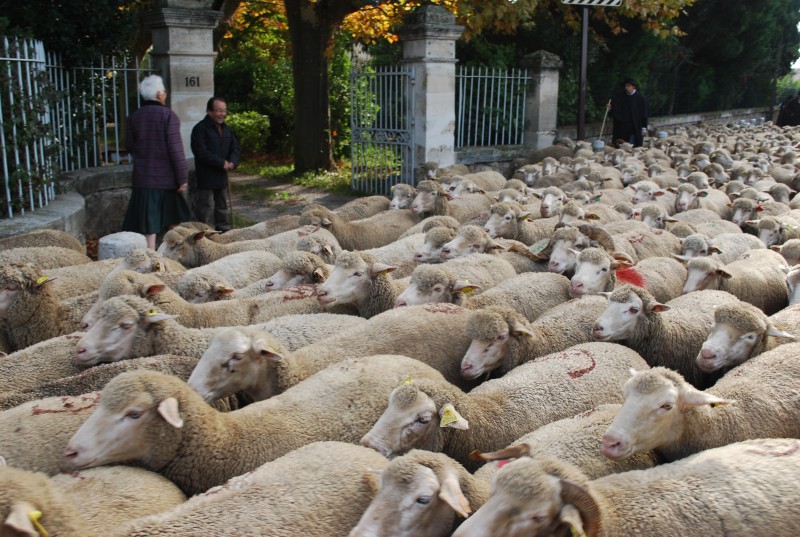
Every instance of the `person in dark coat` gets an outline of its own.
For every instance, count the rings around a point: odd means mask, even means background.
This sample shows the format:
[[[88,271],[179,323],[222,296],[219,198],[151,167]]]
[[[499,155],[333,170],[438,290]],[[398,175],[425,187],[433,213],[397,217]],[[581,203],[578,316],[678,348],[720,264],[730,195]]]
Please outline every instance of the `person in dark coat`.
[[[230,229],[227,210],[228,206],[228,171],[235,169],[239,162],[239,147],[237,139],[225,121],[227,114],[227,101],[220,97],[212,97],[207,104],[207,116],[193,128],[191,136],[191,148],[194,155],[197,180],[197,199],[196,214],[199,221],[208,223],[213,211],[213,224],[216,230],[224,232]]]
[[[777,124],[779,127],[788,126],[795,126],[800,125],[800,91],[797,95],[787,100],[781,107],[777,120]]]
[[[619,147],[620,143],[632,143],[634,147],[642,147],[643,137],[647,134],[648,116],[648,110],[646,98],[638,91],[636,82],[627,77],[623,82],[623,89],[610,100],[608,106],[613,118],[613,130],[612,134],[614,146]]]
[[[126,147],[133,159],[132,193],[123,223],[123,230],[144,234],[149,248],[155,249],[156,234],[164,231],[171,226],[192,219],[191,212],[182,194],[187,188],[188,168],[180,132],[180,121],[177,115],[165,106],[167,94],[162,78],[157,75],[151,75],[141,80],[139,92],[144,101],[141,107],[129,117],[127,122]]]

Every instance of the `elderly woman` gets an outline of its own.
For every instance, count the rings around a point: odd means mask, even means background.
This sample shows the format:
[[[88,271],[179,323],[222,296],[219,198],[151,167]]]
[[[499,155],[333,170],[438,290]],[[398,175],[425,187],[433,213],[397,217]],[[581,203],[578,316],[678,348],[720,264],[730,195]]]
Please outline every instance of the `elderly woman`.
[[[180,133],[180,121],[176,114],[165,106],[167,95],[162,78],[157,75],[150,75],[140,82],[139,92],[144,101],[141,107],[128,118],[126,145],[133,158],[132,194],[123,224],[123,230],[144,234],[149,248],[155,249],[156,234],[164,231],[171,226],[192,219],[190,210],[182,194],[187,189],[188,169]]]

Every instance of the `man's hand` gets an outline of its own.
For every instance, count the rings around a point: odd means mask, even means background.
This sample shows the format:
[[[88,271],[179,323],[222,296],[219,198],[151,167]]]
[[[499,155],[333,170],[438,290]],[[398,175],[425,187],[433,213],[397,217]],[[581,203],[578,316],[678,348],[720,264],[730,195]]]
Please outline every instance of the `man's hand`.
[[[647,128],[642,127],[641,132],[642,136],[647,136],[648,132]]]
[[[180,185],[177,191],[182,193],[186,191],[188,184],[189,183],[185,183],[181,185]]]
[[[226,160],[224,163],[224,170],[226,171],[230,171],[234,169],[234,164]]]

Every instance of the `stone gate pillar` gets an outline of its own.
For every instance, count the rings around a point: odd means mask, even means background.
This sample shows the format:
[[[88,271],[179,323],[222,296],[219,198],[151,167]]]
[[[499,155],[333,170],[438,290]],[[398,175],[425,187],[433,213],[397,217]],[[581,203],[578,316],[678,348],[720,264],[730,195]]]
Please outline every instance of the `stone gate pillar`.
[[[144,25],[152,31],[153,49],[151,53],[155,67],[163,78],[168,91],[168,104],[181,120],[181,133],[186,155],[191,159],[190,142],[191,129],[206,115],[206,102],[214,93],[213,75],[215,55],[213,48],[213,32],[222,16],[221,12],[209,9],[212,4],[211,0],[159,0],[155,9],[143,16]]]
[[[455,16],[439,5],[423,5],[409,15],[398,33],[403,46],[403,63],[414,67],[416,80],[413,91],[415,102],[414,119],[415,159],[418,164],[435,160],[441,167],[455,163],[454,143],[455,139],[455,42],[462,35],[463,27],[455,24]]]
[[[528,70],[532,83],[526,97],[525,128],[524,137],[525,145],[531,146],[535,149],[540,149],[552,145],[556,136],[559,76],[559,69],[564,65],[558,55],[545,51],[537,51],[522,58],[521,66]]]

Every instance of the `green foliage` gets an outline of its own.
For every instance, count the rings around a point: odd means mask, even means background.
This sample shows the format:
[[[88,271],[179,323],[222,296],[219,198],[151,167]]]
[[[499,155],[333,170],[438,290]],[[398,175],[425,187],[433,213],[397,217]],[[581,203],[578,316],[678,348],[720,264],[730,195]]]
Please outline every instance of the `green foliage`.
[[[270,132],[270,122],[268,116],[252,111],[229,114],[226,121],[236,136],[239,143],[242,157],[246,158],[265,153],[267,149],[267,142]]]
[[[256,161],[246,161],[241,163],[237,170],[242,173],[253,174],[280,184],[290,183],[299,184],[311,188],[316,188],[337,193],[356,194],[350,187],[350,166],[346,164],[342,165],[339,170],[330,172],[323,171],[317,172],[311,172],[297,176],[293,175],[293,166],[283,164],[266,164]],[[276,197],[280,199],[285,193],[289,198],[292,194],[279,192],[275,194],[264,194],[267,198]],[[234,183],[232,188],[248,189],[245,185]],[[267,187],[258,187],[262,189]]]

